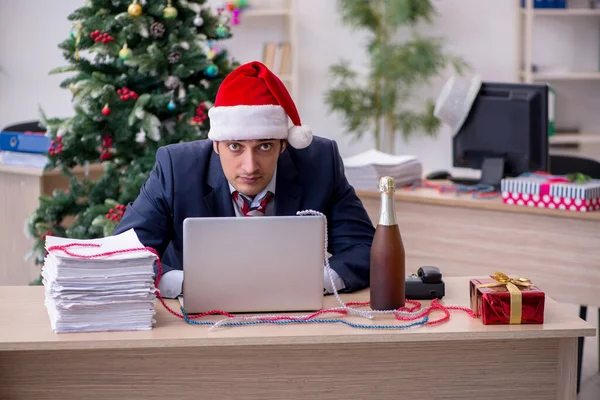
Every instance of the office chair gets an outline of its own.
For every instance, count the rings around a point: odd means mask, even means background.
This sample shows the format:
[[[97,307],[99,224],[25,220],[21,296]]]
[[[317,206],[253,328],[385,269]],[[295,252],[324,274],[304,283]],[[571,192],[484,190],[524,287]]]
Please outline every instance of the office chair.
[[[579,172],[589,176],[594,179],[600,179],[600,162],[591,159],[573,156],[553,155],[550,158],[550,173],[554,175],[564,175]]]
[[[550,158],[550,173],[554,175],[564,175],[574,173],[581,173],[589,176],[593,179],[600,179],[600,162],[590,159],[573,156],[551,155]],[[580,387],[582,363],[583,353],[584,337],[578,337],[578,353],[577,376],[577,392],[580,392]],[[587,305],[580,305],[580,310],[579,314],[582,319],[586,320],[587,316]],[[600,362],[600,335],[598,335],[599,345],[599,364]],[[599,332],[600,330],[600,307],[598,311],[599,325]]]

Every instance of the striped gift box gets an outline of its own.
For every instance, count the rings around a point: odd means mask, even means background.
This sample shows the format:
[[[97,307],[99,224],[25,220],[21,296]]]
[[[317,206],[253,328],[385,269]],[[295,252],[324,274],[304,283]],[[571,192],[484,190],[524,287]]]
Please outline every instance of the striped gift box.
[[[565,177],[559,176],[539,175],[534,174],[511,178],[503,179],[501,183],[502,196],[504,203],[525,206],[545,208],[554,208],[564,210],[580,211],[583,212],[600,210],[600,180],[592,180],[582,183],[574,183],[566,182]]]

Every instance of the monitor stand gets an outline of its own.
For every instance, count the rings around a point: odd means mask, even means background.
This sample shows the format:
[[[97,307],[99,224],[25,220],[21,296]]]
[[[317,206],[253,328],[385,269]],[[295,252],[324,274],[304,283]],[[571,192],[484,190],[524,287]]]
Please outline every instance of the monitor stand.
[[[504,176],[505,164],[505,160],[502,158],[485,158],[481,167],[481,178],[479,179],[454,177],[449,177],[450,181],[456,184],[468,186],[481,185],[493,186],[496,191],[500,191],[501,181]]]

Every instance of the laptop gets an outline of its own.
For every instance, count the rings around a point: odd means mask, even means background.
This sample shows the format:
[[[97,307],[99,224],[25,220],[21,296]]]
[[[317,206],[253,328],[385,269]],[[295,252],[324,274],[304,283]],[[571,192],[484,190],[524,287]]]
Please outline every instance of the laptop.
[[[284,312],[297,311],[313,311],[321,309],[323,305],[325,220],[319,216],[263,216],[252,218],[230,217],[186,218],[183,225],[183,269],[184,273],[183,292],[181,302],[187,313],[194,314],[214,310],[221,310],[234,313]]]

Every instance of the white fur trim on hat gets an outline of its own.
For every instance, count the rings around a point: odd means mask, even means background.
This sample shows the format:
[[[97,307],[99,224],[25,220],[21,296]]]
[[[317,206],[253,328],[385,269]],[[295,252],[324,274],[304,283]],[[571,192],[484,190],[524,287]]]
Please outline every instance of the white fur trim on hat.
[[[213,107],[209,110],[208,114],[210,121],[210,130],[207,138],[216,141],[239,140],[274,139],[288,139],[288,116],[283,108],[278,105],[259,105],[255,106],[243,105],[236,106],[223,106]]]
[[[293,147],[297,149],[301,149],[307,147],[312,141],[312,136],[313,136],[311,128],[305,125],[300,126],[294,126],[290,127],[288,137],[287,139],[289,144]]]

